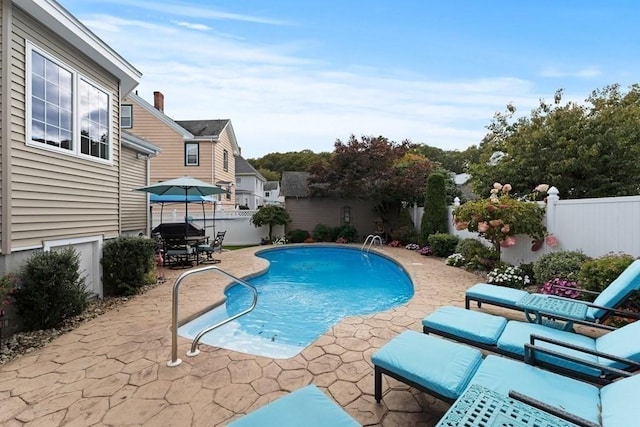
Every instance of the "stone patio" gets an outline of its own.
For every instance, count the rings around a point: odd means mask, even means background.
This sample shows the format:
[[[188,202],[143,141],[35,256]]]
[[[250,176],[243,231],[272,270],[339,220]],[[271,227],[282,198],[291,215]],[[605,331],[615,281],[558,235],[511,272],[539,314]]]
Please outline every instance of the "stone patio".
[[[191,342],[179,337],[179,356],[184,362],[176,367],[167,367],[171,351],[171,298],[173,281],[184,271],[164,269],[167,282],[62,336],[43,348],[0,367],[0,424],[4,426],[51,426],[130,425],[153,426],[220,426],[277,398],[310,383],[318,386],[364,426],[433,426],[441,417],[449,405],[392,380],[385,380],[383,402],[378,406],[373,397],[373,370],[370,360],[371,354],[396,334],[408,329],[421,330],[421,319],[441,305],[463,306],[464,290],[479,280],[478,276],[457,268],[446,266],[443,261],[401,248],[384,247],[383,252],[403,265],[413,280],[416,294],[407,304],[378,314],[344,319],[296,357],[282,360],[254,356],[202,345],[198,357],[186,357]],[[186,278],[180,290],[180,320],[220,302],[225,281],[222,275],[206,272]],[[238,277],[255,274],[267,268],[267,262],[253,255],[263,247],[220,253],[221,263],[216,266]]]

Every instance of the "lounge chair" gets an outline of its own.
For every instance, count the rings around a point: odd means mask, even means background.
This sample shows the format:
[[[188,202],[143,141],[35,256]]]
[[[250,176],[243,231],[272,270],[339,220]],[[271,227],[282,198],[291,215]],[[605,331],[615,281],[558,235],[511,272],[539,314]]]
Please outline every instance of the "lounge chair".
[[[637,314],[615,310],[635,292],[640,290],[640,260],[635,260],[606,288],[600,293],[592,303],[581,302],[587,306],[585,321],[596,323],[601,323],[611,316],[622,316],[636,318],[640,318]],[[527,291],[483,283],[479,283],[468,289],[465,295],[465,308],[469,309],[472,301],[476,301],[478,308],[484,303],[517,310],[524,311],[523,307],[517,305],[521,300],[530,295]],[[561,298],[549,295],[548,298]]]
[[[632,372],[640,369],[640,343],[637,338],[640,337],[640,322],[634,322],[595,338],[538,324],[507,319],[503,317],[481,312],[468,310],[458,307],[442,306],[422,320],[424,333],[430,333],[442,336],[523,361],[526,355],[525,343],[551,349],[562,354],[599,365],[611,367]],[[575,362],[566,358],[555,358],[551,355],[541,354],[538,359],[539,364],[547,368],[598,383],[604,379],[610,381],[614,373]]]
[[[623,374],[625,378],[609,383],[601,388],[595,385],[539,368],[526,363],[503,357],[490,355],[483,359],[480,350],[458,343],[413,331],[406,331],[395,337],[371,356],[374,367],[374,395],[377,402],[382,400],[382,374],[387,375],[451,403],[455,402],[470,385],[477,384],[504,396],[515,395],[558,416],[569,416],[585,425],[599,425],[610,427],[637,425],[636,407],[640,404],[640,375]],[[537,352],[550,352],[548,349],[533,348]]]
[[[309,385],[277,399],[266,405],[228,424],[229,427],[295,427],[303,425],[307,427],[323,427],[327,426],[344,427],[361,426],[355,420],[314,385]]]

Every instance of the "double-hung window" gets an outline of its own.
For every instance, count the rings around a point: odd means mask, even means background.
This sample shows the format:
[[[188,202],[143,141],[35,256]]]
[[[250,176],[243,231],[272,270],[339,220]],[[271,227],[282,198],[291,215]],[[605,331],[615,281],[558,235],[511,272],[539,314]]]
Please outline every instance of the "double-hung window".
[[[223,151],[223,170],[226,172],[228,172],[229,168],[229,153],[226,149],[224,150]]]
[[[133,127],[133,104],[122,104],[121,107],[120,118],[121,124],[121,128],[125,129],[129,129]]]
[[[27,144],[33,146],[68,154],[110,163],[112,154],[111,133],[111,94],[69,66],[28,43],[27,48]]]
[[[185,143],[185,166],[199,166],[199,143]]]

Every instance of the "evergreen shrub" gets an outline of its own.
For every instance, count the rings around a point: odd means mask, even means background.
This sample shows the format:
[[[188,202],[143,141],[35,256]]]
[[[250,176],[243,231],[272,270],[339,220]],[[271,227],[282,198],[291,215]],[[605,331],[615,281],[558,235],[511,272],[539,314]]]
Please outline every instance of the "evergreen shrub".
[[[106,242],[103,247],[103,257],[101,261],[103,269],[103,282],[105,295],[124,296],[137,294],[143,286],[154,282],[156,241],[143,237],[120,237]]]

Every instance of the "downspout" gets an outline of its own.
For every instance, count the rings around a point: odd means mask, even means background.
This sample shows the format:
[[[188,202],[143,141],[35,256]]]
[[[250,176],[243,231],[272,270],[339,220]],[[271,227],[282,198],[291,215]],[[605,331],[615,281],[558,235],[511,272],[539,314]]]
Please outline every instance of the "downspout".
[[[1,186],[0,193],[2,198],[1,215],[1,240],[0,251],[5,255],[11,254],[11,206],[12,202],[11,179],[11,110],[11,96],[12,86],[11,79],[12,23],[12,0],[2,0],[2,59],[1,82],[2,90],[0,96],[2,108],[2,124],[0,132],[0,152],[2,157],[1,170]],[[28,77],[25,72],[25,86]],[[30,102],[25,99],[25,106]],[[25,128],[30,125],[25,123]]]
[[[119,82],[118,87],[118,95],[117,99],[118,105],[117,125],[118,133],[118,198],[118,236],[120,236],[122,232],[122,218],[123,212],[122,203],[123,205],[122,196],[122,165],[123,161],[122,136],[121,122],[120,118],[121,110],[121,104],[122,100],[121,95],[121,82]]]

